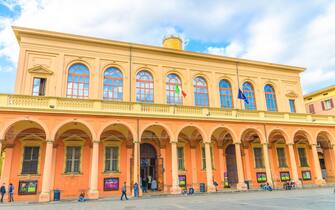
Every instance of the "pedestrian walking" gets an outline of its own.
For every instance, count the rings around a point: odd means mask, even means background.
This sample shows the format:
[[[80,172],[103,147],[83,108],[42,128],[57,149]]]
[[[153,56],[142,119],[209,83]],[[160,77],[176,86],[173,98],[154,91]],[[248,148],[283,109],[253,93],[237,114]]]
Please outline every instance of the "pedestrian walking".
[[[152,191],[156,191],[157,189],[157,182],[154,178],[151,183],[151,189]]]
[[[147,178],[148,184],[148,189],[151,189],[152,179],[151,175],[150,174]]]
[[[126,200],[128,200],[126,193],[126,183],[125,181],[122,187],[122,194],[120,200],[123,200],[123,196],[125,196]]]
[[[137,198],[139,195],[139,187],[137,183],[137,181],[134,185],[134,198]]]
[[[6,190],[5,183],[3,183],[0,189],[1,197],[1,203],[3,203],[3,198],[6,192]]]
[[[8,188],[9,196],[9,202],[14,202],[13,193],[14,195],[14,185],[11,183],[10,183]]]

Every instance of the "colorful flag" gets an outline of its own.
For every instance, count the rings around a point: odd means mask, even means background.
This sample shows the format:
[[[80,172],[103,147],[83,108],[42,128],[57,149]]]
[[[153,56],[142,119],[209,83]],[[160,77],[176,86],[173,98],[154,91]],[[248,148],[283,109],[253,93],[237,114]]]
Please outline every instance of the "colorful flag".
[[[238,95],[238,99],[240,99],[245,100],[243,101],[247,104],[249,104],[249,103],[246,96],[244,94],[239,87]]]
[[[186,97],[187,94],[182,90],[180,88],[178,84],[176,84],[175,90],[176,94],[178,94],[182,93],[183,97]]]

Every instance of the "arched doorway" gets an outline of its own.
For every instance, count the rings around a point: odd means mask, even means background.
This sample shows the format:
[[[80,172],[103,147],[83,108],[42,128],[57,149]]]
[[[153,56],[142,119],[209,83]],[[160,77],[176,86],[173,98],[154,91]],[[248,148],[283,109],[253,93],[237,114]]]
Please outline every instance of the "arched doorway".
[[[329,135],[327,132],[320,132],[317,137],[317,149],[320,166],[322,174],[322,178],[326,180],[327,183],[335,181],[335,179],[331,155],[332,153],[332,148]]]
[[[238,178],[236,162],[235,147],[235,145],[233,144],[231,144],[227,146],[225,153],[226,159],[227,175],[229,186],[235,186],[238,182]]]
[[[143,181],[144,178],[148,178],[149,176],[153,179],[151,180],[157,180],[157,153],[153,145],[152,145],[148,143],[144,143],[140,145],[140,176]]]

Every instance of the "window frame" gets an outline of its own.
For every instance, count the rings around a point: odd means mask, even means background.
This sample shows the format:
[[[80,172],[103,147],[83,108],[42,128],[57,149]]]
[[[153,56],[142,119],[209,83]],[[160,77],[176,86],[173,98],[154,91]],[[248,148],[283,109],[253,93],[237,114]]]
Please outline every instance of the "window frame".
[[[254,163],[256,169],[265,169],[264,157],[264,153],[263,148],[264,147],[256,145],[252,147],[253,151]],[[260,156],[261,154],[261,157],[256,157],[256,153],[255,150],[259,150],[261,152]],[[261,162],[259,163],[262,165],[258,166],[257,161],[260,159]]]
[[[232,86],[229,80],[225,79],[221,79],[219,82],[219,86],[220,104],[221,108],[226,108],[230,109],[234,108],[233,97]],[[223,85],[224,83],[228,85],[229,87]],[[225,106],[226,102],[228,105],[229,106]]]
[[[289,99],[289,105],[291,114],[292,113],[296,113],[296,110],[295,99]]]
[[[20,146],[21,151],[20,158],[19,172],[20,176],[39,176],[40,174],[41,156],[42,151],[44,148],[43,144],[45,141],[45,139],[43,139],[34,135],[29,135],[19,140],[21,143],[21,148]],[[39,147],[39,152],[37,166],[37,173],[35,174],[22,174],[23,165],[24,157],[24,147]]]
[[[210,105],[209,102],[209,93],[207,80],[202,76],[197,76],[193,78],[193,92],[194,102],[194,106],[207,107],[211,106]],[[201,85],[199,85],[199,83],[204,83]],[[203,90],[205,91],[202,91]]]
[[[107,68],[106,68],[103,73],[103,87],[102,91],[103,97],[104,100],[119,101],[123,101],[123,95],[124,97],[123,90],[124,81],[123,72],[117,67],[111,66]],[[117,73],[119,77],[115,76],[110,76]],[[105,74],[109,72],[110,75],[107,75]],[[121,81],[119,85],[117,81]],[[116,93],[115,95],[115,91],[116,89]],[[107,92],[106,90],[107,87]],[[104,95],[106,94],[107,96]]]
[[[167,104],[178,105],[183,105],[183,97],[181,92],[178,96],[176,93],[176,85],[178,84],[179,87],[182,92],[182,81],[180,77],[180,76],[175,73],[170,73],[166,75],[165,86],[166,93],[165,95]],[[171,82],[171,80],[176,80],[179,82]],[[169,76],[173,76],[176,78],[169,78]],[[173,99],[172,103],[168,100],[170,100]]]
[[[276,97],[275,89],[274,89],[273,85],[269,84],[266,84],[264,87],[264,93],[266,104],[267,111],[272,112],[277,112],[278,110],[277,102]],[[271,89],[271,91],[268,90]]]
[[[47,78],[43,77],[33,77],[32,95],[33,96],[45,96],[46,94],[46,88]],[[36,81],[39,80],[38,91],[39,92],[35,92],[35,81]],[[43,83],[41,82],[44,81]],[[44,85],[41,85],[42,84]]]
[[[304,168],[308,168],[309,166],[307,151],[306,147],[302,146],[298,146],[300,147],[297,147],[299,160],[300,166],[300,167]],[[303,165],[301,160],[302,160],[300,152],[301,151],[303,150],[304,152],[304,157],[306,164]]]
[[[244,100],[244,109],[247,110],[257,110],[256,97],[255,93],[255,89],[252,83],[248,81],[245,81],[242,86],[242,90],[247,99],[249,103],[248,105]],[[250,89],[245,88],[248,87],[245,85],[249,85],[250,87]]]
[[[66,175],[82,175],[83,157],[83,153],[85,145],[85,139],[83,139],[80,137],[74,136],[76,137],[70,137],[70,139],[67,139],[63,140],[64,146],[64,152],[63,169],[63,174]],[[80,147],[80,151],[79,168],[79,172],[66,172],[67,154],[67,147]]]
[[[276,148],[276,154],[278,162],[278,167],[281,168],[288,168],[287,160],[286,155],[286,149],[285,145],[277,145]],[[278,150],[283,150],[283,155],[285,156],[281,157],[279,155]],[[283,165],[281,164],[284,163]],[[283,161],[285,162],[282,162]]]
[[[119,173],[120,171],[120,155],[121,149],[119,145],[117,144],[104,144],[104,159],[103,172],[106,173]],[[117,150],[116,168],[116,170],[112,170],[113,161],[112,152],[110,155],[110,161],[109,165],[110,169],[108,170],[105,168],[107,167],[106,162],[107,160],[106,155],[107,149],[108,147],[111,152],[112,148],[116,148]]]
[[[154,80],[153,74],[148,70],[144,69],[140,70],[136,73],[136,83],[135,96],[136,102],[142,103],[146,103],[153,104],[155,101]],[[147,73],[151,78],[151,80],[149,80],[141,79],[139,75],[142,73]],[[152,96],[152,98],[153,99],[149,100],[144,99],[147,98],[149,95],[150,99]],[[138,96],[138,91],[140,92]],[[152,91],[152,95],[151,97],[151,93]]]
[[[86,65],[82,63],[74,63],[69,66],[67,73],[66,93],[67,98],[83,99],[87,99],[89,98],[90,90],[89,92],[90,86],[90,71],[87,65]],[[86,71],[87,74],[83,73],[84,74],[74,73],[79,70],[82,71]],[[78,87],[76,91],[74,90],[77,88],[73,88],[76,86],[75,83]],[[79,81],[74,81],[77,76],[78,80]],[[82,90],[82,94],[79,94],[80,90]],[[82,84],[83,88],[79,88]],[[70,89],[70,83],[72,87]],[[70,91],[71,89],[70,94],[69,93],[69,89]],[[73,93],[76,92],[76,94]],[[80,68],[78,67],[81,66]],[[69,72],[72,71],[74,72]],[[70,80],[71,77],[71,82]]]
[[[185,171],[185,149],[184,145],[178,145],[177,148],[177,154],[178,166],[178,170],[181,171]],[[181,148],[182,152],[182,157],[180,157],[180,153],[179,152]],[[181,160],[183,164],[182,163],[182,167],[180,166],[180,162]]]

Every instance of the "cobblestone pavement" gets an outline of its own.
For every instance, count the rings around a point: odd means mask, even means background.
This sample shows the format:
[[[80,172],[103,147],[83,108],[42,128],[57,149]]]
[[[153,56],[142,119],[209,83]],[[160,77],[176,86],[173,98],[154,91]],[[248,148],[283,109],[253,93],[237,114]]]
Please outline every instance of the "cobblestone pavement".
[[[142,199],[136,200],[120,201],[115,199],[107,199],[90,201],[82,203],[79,203],[75,201],[65,201],[53,203],[42,204],[36,203],[30,204],[26,203],[0,204],[0,209],[30,210],[43,210],[47,209],[56,210],[64,209],[75,210],[90,210],[133,209],[153,210],[157,209],[164,210],[194,210],[217,209],[227,209],[231,210],[238,209],[255,209],[259,210],[264,209],[283,209],[287,210],[306,209],[315,209],[320,210],[335,209],[335,194],[333,188],[319,188],[315,189],[311,189],[287,191],[280,191],[266,192],[262,191],[256,192],[242,192],[205,194],[190,196],[160,196],[146,197]]]

